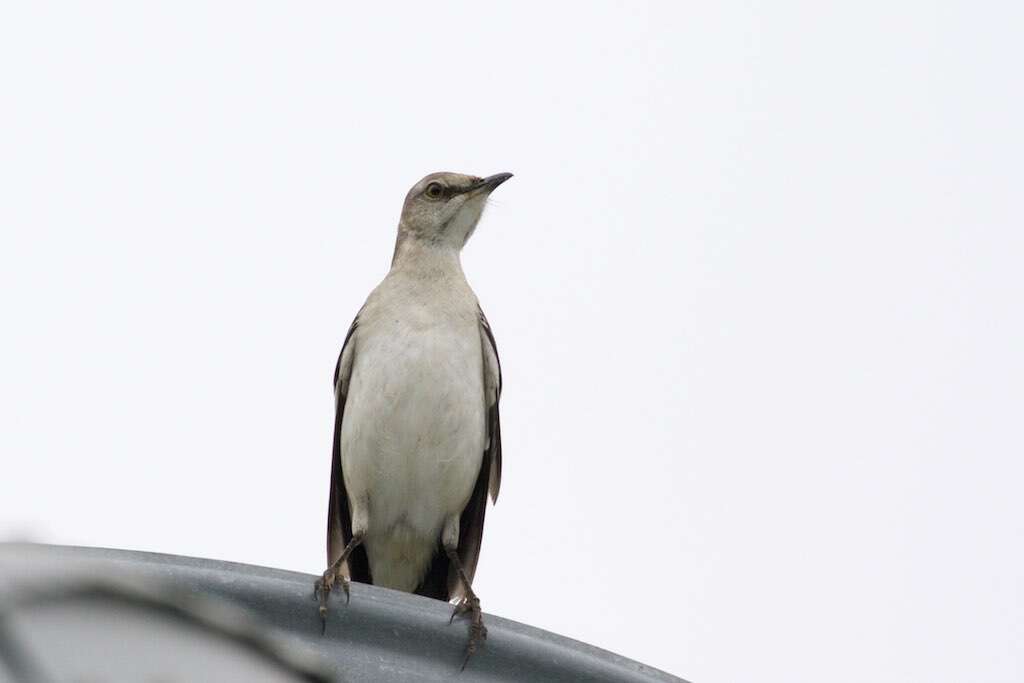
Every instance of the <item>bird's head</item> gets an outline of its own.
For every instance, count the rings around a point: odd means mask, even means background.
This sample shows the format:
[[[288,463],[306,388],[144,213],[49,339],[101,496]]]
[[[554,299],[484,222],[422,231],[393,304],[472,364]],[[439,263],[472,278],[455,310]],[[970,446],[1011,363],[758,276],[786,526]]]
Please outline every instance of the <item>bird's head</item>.
[[[512,177],[512,173],[501,173],[484,178],[447,172],[429,174],[413,186],[406,197],[399,227],[399,239],[412,238],[451,246],[457,250],[461,249],[472,234],[481,216],[490,193],[501,184]]]

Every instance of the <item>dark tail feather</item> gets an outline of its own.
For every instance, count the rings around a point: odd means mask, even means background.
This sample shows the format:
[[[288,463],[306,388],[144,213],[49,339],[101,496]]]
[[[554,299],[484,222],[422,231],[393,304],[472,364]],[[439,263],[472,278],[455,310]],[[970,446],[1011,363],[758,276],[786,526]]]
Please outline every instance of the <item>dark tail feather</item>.
[[[448,573],[450,563],[440,543],[438,543],[431,565],[420,585],[415,592],[420,595],[444,601],[449,601],[448,588]]]

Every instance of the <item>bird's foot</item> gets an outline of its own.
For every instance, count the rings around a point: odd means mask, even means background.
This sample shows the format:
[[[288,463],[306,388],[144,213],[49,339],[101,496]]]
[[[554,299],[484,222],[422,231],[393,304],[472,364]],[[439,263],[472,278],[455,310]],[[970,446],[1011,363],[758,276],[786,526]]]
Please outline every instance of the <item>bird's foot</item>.
[[[328,600],[330,593],[336,582],[340,581],[341,585],[346,597],[346,606],[350,599],[350,593],[349,580],[340,571],[340,563],[328,568],[323,574],[321,578],[315,581],[314,588],[313,599],[319,601],[319,612],[322,623],[322,634],[326,632],[326,627],[328,607]]]
[[[483,623],[482,613],[479,600],[476,595],[471,593],[456,604],[451,615],[450,622],[451,624],[457,616],[469,615],[469,637],[462,669],[464,670],[470,658],[487,637],[487,630]]]

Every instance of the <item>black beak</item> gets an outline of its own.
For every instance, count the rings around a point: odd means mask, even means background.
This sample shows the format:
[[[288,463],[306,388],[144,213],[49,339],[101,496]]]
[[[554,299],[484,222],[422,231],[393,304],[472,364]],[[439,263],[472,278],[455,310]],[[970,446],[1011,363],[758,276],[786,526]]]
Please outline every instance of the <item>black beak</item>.
[[[506,172],[489,176],[482,179],[467,189],[466,192],[471,192],[475,194],[483,192],[488,194],[514,175],[511,173]]]
[[[503,173],[495,174],[483,179],[482,186],[487,188],[489,192],[492,191],[507,180],[513,177],[512,173],[505,172]]]

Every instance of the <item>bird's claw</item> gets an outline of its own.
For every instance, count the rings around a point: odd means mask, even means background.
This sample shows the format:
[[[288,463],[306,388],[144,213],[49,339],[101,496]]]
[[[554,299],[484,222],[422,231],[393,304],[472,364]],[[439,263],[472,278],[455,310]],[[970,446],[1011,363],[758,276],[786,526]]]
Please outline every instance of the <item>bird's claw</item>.
[[[463,598],[455,604],[451,615],[449,623],[452,624],[455,618],[473,610],[473,601],[476,601],[476,609],[479,610],[479,600],[476,598],[468,599],[470,598]]]
[[[483,623],[482,613],[479,600],[476,596],[463,598],[455,605],[449,623],[451,624],[457,616],[470,614],[469,637],[465,655],[461,669],[464,670],[471,656],[475,653],[479,646],[487,637],[487,630]]]
[[[328,608],[328,599],[336,581],[340,580],[342,588],[346,596],[346,605],[348,605],[350,598],[350,592],[349,581],[345,576],[341,575],[335,567],[331,567],[326,570],[321,578],[315,581],[314,585],[313,598],[319,601],[319,613],[322,624],[322,635],[326,633],[326,628]]]

